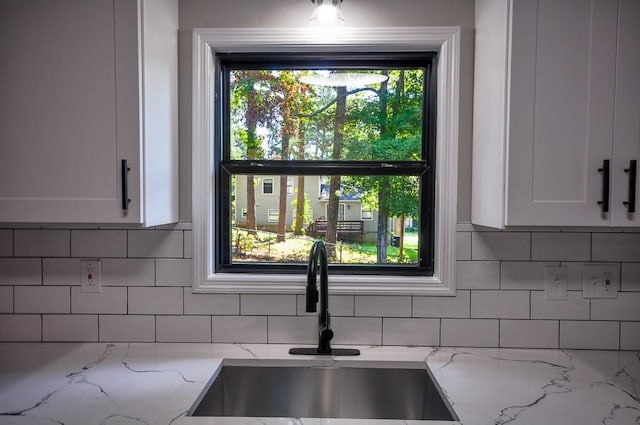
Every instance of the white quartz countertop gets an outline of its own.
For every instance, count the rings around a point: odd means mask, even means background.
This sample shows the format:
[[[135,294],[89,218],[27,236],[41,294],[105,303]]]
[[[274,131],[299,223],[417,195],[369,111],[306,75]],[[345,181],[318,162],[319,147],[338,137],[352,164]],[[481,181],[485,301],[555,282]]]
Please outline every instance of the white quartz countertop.
[[[242,424],[343,425],[442,424],[453,422],[283,418],[202,418],[184,416],[221,363],[238,364],[249,362],[299,364],[303,361],[326,365],[335,362],[334,358],[290,356],[286,345],[203,344],[1,343],[0,348],[0,424],[129,425],[137,424],[160,425],[230,425]],[[633,352],[401,347],[360,347],[362,356],[339,358],[339,362],[373,362],[397,367],[404,362],[426,362],[464,425],[497,424],[620,425],[640,424],[640,353]]]

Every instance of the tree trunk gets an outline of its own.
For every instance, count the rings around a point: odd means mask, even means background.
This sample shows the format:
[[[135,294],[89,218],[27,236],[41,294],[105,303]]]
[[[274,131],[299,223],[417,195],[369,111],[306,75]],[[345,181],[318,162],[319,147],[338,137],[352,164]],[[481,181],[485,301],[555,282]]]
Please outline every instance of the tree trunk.
[[[253,235],[257,235],[257,231],[255,209],[255,183],[253,175],[247,175],[247,217],[246,226],[248,233]]]
[[[329,191],[329,200],[327,208],[327,231],[325,240],[328,255],[332,255],[337,241],[337,229],[340,181],[340,176],[331,176]],[[341,153],[343,137],[343,129],[346,118],[346,103],[347,91],[345,86],[337,87],[337,92],[336,109],[334,125],[334,134],[332,154],[332,159],[337,160],[341,159]]]
[[[257,118],[257,107],[255,99],[253,85],[250,85],[248,91],[248,99],[247,110],[245,114],[247,129],[247,159],[256,159],[258,150],[256,144],[259,143],[256,136]],[[253,175],[247,175],[247,229],[249,234],[257,235],[255,203],[255,184]]]
[[[279,196],[279,212],[278,221],[277,242],[284,242],[286,237],[286,223],[287,201],[287,191],[288,175],[280,175]],[[289,160],[289,141],[290,137],[289,134],[284,134],[282,138],[282,160]]]
[[[298,236],[303,234],[302,230],[304,219],[304,201],[305,203],[304,189],[305,183],[304,176],[297,176],[297,195],[296,208],[293,233]],[[297,160],[304,160],[305,144],[304,134],[302,130],[302,126],[300,126],[298,133],[298,153]]]
[[[389,239],[389,224],[388,226],[389,218],[385,200],[387,196],[388,184],[388,176],[383,176],[379,178],[378,199],[378,212],[377,235],[376,243],[377,251],[377,264],[387,264],[387,247]]]
[[[404,232],[405,226],[405,215],[403,212],[400,217],[400,221],[399,242],[399,255],[401,261],[403,258]]]
[[[388,214],[388,209],[386,205],[387,192],[388,188],[388,177],[384,176],[378,178],[378,217],[376,242],[377,252],[377,264],[387,264],[387,246],[389,237]],[[381,83],[379,95],[380,103],[380,138],[384,140],[388,137],[388,131],[387,124],[388,116],[387,111],[388,91],[388,80]]]

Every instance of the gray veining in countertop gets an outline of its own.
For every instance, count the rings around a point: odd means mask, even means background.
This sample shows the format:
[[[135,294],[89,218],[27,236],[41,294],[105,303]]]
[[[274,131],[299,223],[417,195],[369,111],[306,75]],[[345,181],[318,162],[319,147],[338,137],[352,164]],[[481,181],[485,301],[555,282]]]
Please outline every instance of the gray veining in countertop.
[[[361,347],[362,356],[355,358],[301,358],[289,356],[285,345],[196,344],[127,344],[1,343],[0,348],[0,424],[129,425],[139,424],[160,425],[233,425],[240,424],[343,425],[442,424],[452,422],[283,418],[197,418],[184,416],[221,362],[236,364],[250,362],[331,364],[335,362],[368,362],[396,366],[406,362],[426,362],[464,425],[540,424],[621,425],[640,424],[640,352],[444,348],[412,347]]]

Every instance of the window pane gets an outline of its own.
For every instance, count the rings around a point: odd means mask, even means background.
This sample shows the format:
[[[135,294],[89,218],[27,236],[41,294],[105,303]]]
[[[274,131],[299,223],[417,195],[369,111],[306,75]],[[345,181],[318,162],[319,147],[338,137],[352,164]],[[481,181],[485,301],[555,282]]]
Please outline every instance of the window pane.
[[[298,69],[270,70],[229,70],[230,122],[230,159],[238,160],[422,160],[424,68],[409,69],[367,69],[314,71]]]
[[[322,238],[327,244],[331,263],[350,264],[417,264],[419,247],[418,224],[420,180],[417,176],[287,176],[287,189],[291,183],[292,193],[287,190],[280,191],[280,176],[271,177],[275,195],[265,196],[255,188],[265,177],[237,174],[232,176],[231,194],[233,202],[229,247],[231,251],[232,263],[305,263],[313,240]],[[334,215],[336,219],[335,226],[330,225],[331,210],[330,199],[332,195],[337,196]],[[378,254],[378,247],[382,245],[383,249]]]

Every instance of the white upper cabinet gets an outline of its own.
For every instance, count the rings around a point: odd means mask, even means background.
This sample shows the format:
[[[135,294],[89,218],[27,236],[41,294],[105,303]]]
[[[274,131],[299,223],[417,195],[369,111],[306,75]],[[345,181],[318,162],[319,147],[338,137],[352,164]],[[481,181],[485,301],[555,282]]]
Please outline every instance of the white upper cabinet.
[[[477,224],[501,228],[508,226],[639,226],[638,214],[628,213],[630,173],[624,171],[640,150],[640,87],[638,81],[640,39],[636,23],[640,21],[639,0],[476,0],[476,44],[474,113],[472,221]]]
[[[148,226],[176,221],[178,217],[177,122],[177,0],[64,0],[55,2],[23,0],[0,1],[0,94],[0,222],[75,223],[140,223]],[[123,185],[122,160],[126,160],[129,170]],[[128,204],[123,199],[123,191],[127,192]]]
[[[611,221],[613,226],[640,226],[640,205],[637,200],[640,180],[638,166],[640,162],[640,0],[620,0],[618,14],[618,55],[616,67],[615,109],[614,120],[612,168]]]

